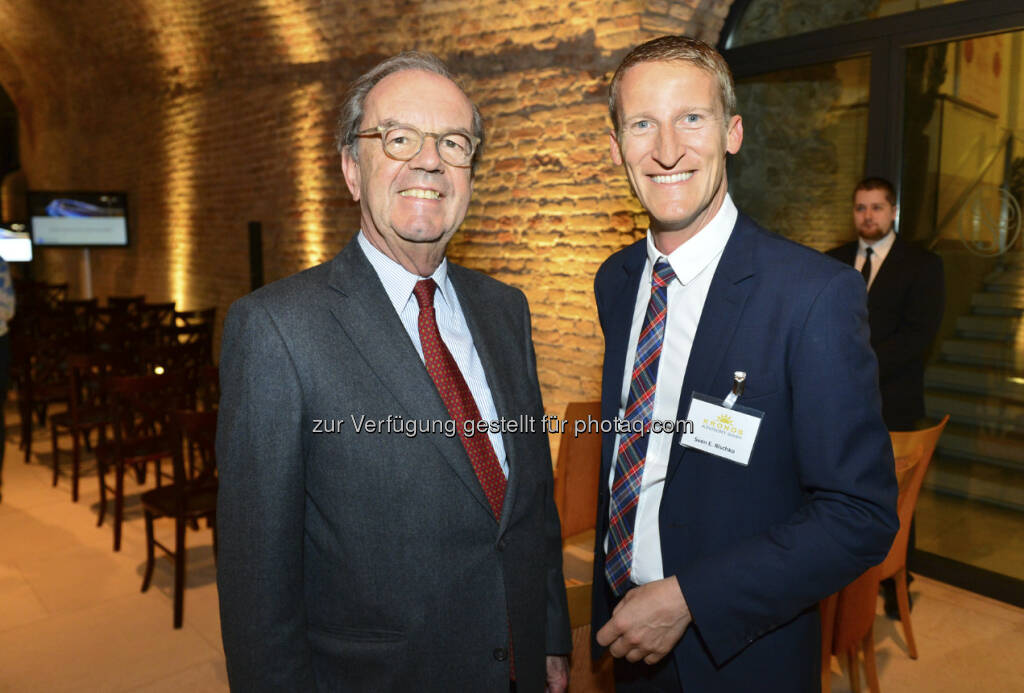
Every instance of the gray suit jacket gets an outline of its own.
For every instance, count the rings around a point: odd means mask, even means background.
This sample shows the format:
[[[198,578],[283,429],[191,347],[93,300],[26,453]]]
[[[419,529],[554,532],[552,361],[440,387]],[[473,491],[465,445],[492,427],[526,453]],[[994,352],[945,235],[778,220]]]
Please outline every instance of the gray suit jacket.
[[[571,651],[561,560],[559,522],[553,500],[549,445],[539,423],[543,414],[527,304],[523,293],[478,273],[451,264],[450,273],[488,379],[499,417],[510,419],[524,415],[537,419],[536,433],[503,435],[511,473],[502,518],[497,523],[458,436],[357,432],[353,419],[443,421],[450,419],[432,381],[364,254],[354,240],[329,262],[267,286],[237,301],[229,312],[224,332],[221,365],[222,394],[217,449],[220,470],[218,583],[223,637],[231,688],[247,691],[508,691],[510,630],[518,687],[521,692],[543,691],[545,655]]]

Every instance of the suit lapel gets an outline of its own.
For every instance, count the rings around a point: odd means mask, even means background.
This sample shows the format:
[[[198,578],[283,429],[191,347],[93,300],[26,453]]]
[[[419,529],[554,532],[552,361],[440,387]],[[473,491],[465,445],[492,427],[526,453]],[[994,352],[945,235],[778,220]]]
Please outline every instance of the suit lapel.
[[[725,397],[726,391],[713,391],[716,376],[731,342],[753,283],[743,281],[754,274],[753,249],[754,230],[750,221],[742,213],[738,218],[715,271],[701,315],[687,365],[680,399],[677,420],[686,418],[692,393],[697,392],[715,397]],[[670,454],[666,483],[672,478],[685,450],[681,445],[673,444]]]
[[[906,249],[898,236],[893,239],[893,243],[879,269],[868,291],[869,306],[872,302],[872,298],[876,296],[884,296],[890,286],[894,284],[899,278],[899,267]]]
[[[858,248],[858,244],[857,240],[840,247],[836,254],[837,259],[854,267]]]
[[[612,321],[605,334],[606,344],[602,384],[602,418],[609,421],[617,417],[625,370],[632,367],[632,361],[635,355],[630,355],[630,361],[627,365],[627,350],[636,300],[646,261],[646,240],[644,239],[629,248],[618,271],[614,272],[600,289],[609,305],[602,310]],[[602,439],[602,480],[609,476],[615,435],[604,435]]]
[[[504,365],[508,361],[502,357],[507,348],[508,337],[504,330],[498,330],[496,326],[508,323],[497,306],[486,300],[480,291],[473,290],[472,284],[475,279],[472,274],[449,262],[449,276],[458,296],[458,300],[472,336],[475,349],[481,361],[498,417],[509,421],[523,412],[515,409],[509,395],[516,389],[507,381],[515,375],[508,373]],[[509,471],[506,493],[503,504],[500,532],[507,527],[519,487],[519,461],[515,456],[515,447],[507,435],[503,438]]]
[[[450,417],[431,378],[408,336],[376,273],[356,242],[352,240],[332,261],[329,283],[341,296],[332,304],[331,312],[387,391],[398,401],[406,418],[421,420],[446,420]],[[429,438],[470,492],[493,518],[493,513],[459,438],[432,434]]]

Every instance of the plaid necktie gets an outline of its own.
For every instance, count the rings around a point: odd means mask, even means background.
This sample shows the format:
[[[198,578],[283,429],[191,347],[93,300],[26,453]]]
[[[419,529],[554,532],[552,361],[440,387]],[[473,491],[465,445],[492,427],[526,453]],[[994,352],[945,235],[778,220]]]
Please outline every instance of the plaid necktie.
[[[436,284],[432,278],[417,281],[413,291],[419,306],[418,326],[426,367],[437,388],[446,408],[456,424],[460,438],[496,518],[500,521],[507,482],[488,436],[484,433],[465,436],[465,421],[472,421],[474,426],[480,419],[479,411],[468,386],[457,364],[441,338],[438,330],[433,303]]]
[[[624,417],[629,431],[621,435],[615,462],[615,474],[611,492],[609,534],[609,549],[605,559],[605,573],[611,588],[616,595],[622,595],[631,571],[633,554],[633,539],[636,511],[648,441],[660,354],[663,346],[667,309],[667,286],[675,276],[669,263],[663,259],[655,264],[652,276],[652,291],[639,337]]]

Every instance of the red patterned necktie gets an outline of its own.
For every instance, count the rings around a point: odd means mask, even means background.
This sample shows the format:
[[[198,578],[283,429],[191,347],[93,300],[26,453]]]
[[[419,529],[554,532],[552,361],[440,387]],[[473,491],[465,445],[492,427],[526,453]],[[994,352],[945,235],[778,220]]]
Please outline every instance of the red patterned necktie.
[[[621,435],[615,462],[615,472],[610,501],[609,548],[605,560],[605,573],[612,591],[617,595],[623,595],[632,567],[635,518],[649,437],[660,355],[663,344],[667,310],[667,286],[675,276],[669,262],[661,260],[653,267],[651,294],[640,333],[624,417],[630,431]]]
[[[500,521],[507,482],[487,433],[478,432],[470,436],[465,435],[465,421],[471,421],[474,426],[481,417],[470,390],[457,364],[439,334],[433,304],[436,284],[432,278],[417,281],[413,291],[419,306],[418,328],[426,367],[438,390],[447,410],[456,423],[459,437],[465,449],[496,518]]]

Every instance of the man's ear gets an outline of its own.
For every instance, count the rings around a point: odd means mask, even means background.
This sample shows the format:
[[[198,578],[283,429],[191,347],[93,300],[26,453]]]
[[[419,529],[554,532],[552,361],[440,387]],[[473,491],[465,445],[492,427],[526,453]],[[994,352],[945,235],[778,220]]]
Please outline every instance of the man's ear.
[[[347,145],[342,149],[341,156],[341,161],[343,173],[347,186],[354,201],[359,201],[361,196],[361,170],[358,162],[352,155],[351,145]]]
[[[739,115],[734,115],[730,120],[727,132],[726,150],[730,154],[735,155],[740,149],[743,138],[743,131],[742,120]]]
[[[609,143],[611,159],[616,166],[620,166],[624,163],[616,133],[610,129],[609,132]]]

